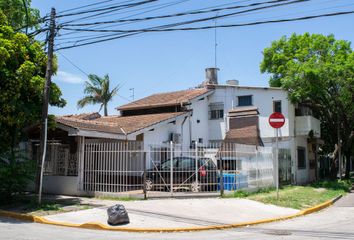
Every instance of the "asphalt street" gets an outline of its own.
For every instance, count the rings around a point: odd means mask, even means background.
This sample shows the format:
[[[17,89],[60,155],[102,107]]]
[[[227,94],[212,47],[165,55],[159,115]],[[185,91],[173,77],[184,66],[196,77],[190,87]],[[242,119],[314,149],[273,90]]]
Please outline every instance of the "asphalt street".
[[[320,212],[286,221],[278,222],[249,227],[225,230],[211,231],[176,233],[135,233],[91,230],[62,227],[35,223],[23,222],[7,218],[0,218],[0,239],[28,240],[47,239],[78,239],[76,240],[98,239],[184,239],[260,239],[354,239],[354,192],[341,199],[333,206]]]

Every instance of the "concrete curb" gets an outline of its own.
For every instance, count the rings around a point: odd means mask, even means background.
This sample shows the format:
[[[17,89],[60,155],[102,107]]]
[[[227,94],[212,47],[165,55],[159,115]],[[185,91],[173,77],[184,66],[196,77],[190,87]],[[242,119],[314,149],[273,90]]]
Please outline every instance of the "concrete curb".
[[[335,202],[343,196],[341,195],[333,199],[325,202],[318,205],[301,211],[295,214],[290,215],[276,218],[265,219],[253,221],[232,224],[209,226],[196,227],[184,228],[140,228],[118,227],[113,227],[105,225],[101,223],[95,222],[90,222],[82,224],[69,223],[65,222],[58,222],[49,220],[44,217],[37,216],[17,213],[13,212],[0,210],[0,216],[13,218],[21,220],[29,221],[38,223],[54,225],[60,226],[81,228],[99,230],[119,231],[130,232],[188,232],[192,231],[215,230],[219,230],[223,229],[243,227],[248,226],[279,221],[286,220],[310,214],[321,210],[330,206]]]

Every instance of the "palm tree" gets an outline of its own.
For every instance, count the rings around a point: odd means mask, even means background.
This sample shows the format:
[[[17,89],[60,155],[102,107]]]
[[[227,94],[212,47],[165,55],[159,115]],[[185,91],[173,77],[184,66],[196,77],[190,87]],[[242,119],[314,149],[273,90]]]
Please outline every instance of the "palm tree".
[[[110,80],[108,75],[107,74],[102,78],[94,74],[90,74],[89,73],[88,78],[89,81],[85,81],[85,86],[84,93],[86,94],[83,98],[79,100],[77,104],[78,108],[82,108],[88,104],[101,104],[100,107],[100,111],[104,108],[104,116],[108,116],[107,108],[108,102],[110,102],[117,93],[119,89],[119,85],[118,85],[110,91]]]

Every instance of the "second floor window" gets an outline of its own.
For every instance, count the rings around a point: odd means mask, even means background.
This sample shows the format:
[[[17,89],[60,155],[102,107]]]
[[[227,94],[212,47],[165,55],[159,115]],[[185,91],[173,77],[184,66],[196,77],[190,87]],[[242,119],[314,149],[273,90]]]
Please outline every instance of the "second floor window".
[[[222,103],[211,103],[209,106],[209,119],[222,119],[224,116],[224,104]]]
[[[281,113],[282,111],[281,105],[281,101],[279,100],[277,101],[273,101],[273,112],[277,112]]]
[[[252,95],[248,95],[246,96],[238,96],[238,106],[252,106],[253,102],[252,104]]]

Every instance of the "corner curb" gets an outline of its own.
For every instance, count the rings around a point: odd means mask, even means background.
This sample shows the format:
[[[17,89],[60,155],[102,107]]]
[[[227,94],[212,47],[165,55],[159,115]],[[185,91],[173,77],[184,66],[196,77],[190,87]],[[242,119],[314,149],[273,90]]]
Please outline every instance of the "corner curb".
[[[105,225],[101,223],[95,222],[90,222],[82,224],[69,223],[65,222],[58,222],[49,220],[44,217],[37,216],[6,211],[0,210],[0,216],[18,219],[19,220],[29,221],[38,223],[54,225],[59,226],[72,227],[96,230],[122,231],[127,232],[188,232],[194,231],[215,230],[219,230],[232,228],[236,228],[267,223],[286,220],[298,217],[307,215],[321,210],[330,206],[340,199],[343,195],[339,195],[339,196],[333,199],[320,204],[310,208],[302,210],[295,214],[290,215],[276,218],[265,219],[247,222],[232,224],[209,226],[196,227],[184,228],[137,228],[117,227],[113,227]]]

